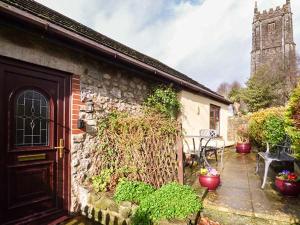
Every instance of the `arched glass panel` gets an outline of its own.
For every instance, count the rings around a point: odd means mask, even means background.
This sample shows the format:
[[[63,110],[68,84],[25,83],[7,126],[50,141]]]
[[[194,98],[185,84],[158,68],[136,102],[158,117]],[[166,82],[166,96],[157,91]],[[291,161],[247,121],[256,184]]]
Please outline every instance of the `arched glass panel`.
[[[15,102],[15,146],[47,146],[49,142],[49,103],[47,99],[44,95],[37,91],[33,90],[25,90],[18,95]]]

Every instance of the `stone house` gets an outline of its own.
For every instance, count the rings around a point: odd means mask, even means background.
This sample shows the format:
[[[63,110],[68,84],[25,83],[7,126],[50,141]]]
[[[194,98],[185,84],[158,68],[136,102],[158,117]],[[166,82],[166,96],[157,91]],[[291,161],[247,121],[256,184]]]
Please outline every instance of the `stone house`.
[[[153,86],[160,84],[171,84],[181,92],[183,106],[187,112],[189,107],[194,107],[192,103],[185,104],[193,97],[199,104],[191,111],[201,117],[194,123],[208,128],[210,118],[209,107],[211,110],[211,126],[220,127],[222,135],[226,136],[227,112],[229,101],[183,74],[158,61],[117,42],[32,0],[0,0],[0,7],[0,121],[2,125],[0,129],[0,223],[28,223],[43,218],[55,218],[77,210],[86,196],[82,194],[81,188],[86,179],[95,171],[97,165],[96,161],[102,159],[93,157],[97,143],[97,119],[102,115],[112,110],[128,111],[137,114],[145,97]],[[186,112],[187,124],[192,122]],[[197,132],[197,128],[193,127],[191,131]]]

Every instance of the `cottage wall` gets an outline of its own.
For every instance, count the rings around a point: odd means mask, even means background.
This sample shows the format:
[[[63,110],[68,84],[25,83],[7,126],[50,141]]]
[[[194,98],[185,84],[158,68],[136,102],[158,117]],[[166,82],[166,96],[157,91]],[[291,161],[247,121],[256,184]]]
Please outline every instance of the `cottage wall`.
[[[144,99],[154,82],[141,77],[141,75],[129,70],[119,68],[112,64],[107,63],[88,54],[83,53],[47,39],[42,36],[35,35],[22,30],[18,30],[7,27],[1,27],[0,32],[0,55],[67,72],[72,76],[72,103],[71,110],[72,114],[71,135],[71,193],[72,210],[78,210],[80,206],[85,200],[87,194],[84,187],[89,178],[99,172],[97,166],[97,161],[101,160],[101,156],[97,151],[98,140],[97,135],[97,122],[101,116],[113,110],[124,111],[135,113],[139,113]],[[94,105],[94,111],[91,113],[85,113],[85,107],[88,101],[92,101]],[[77,129],[77,122],[79,118],[85,121],[85,129]]]
[[[212,104],[220,107],[220,136],[225,140],[225,145],[230,145],[234,143],[227,138],[228,126],[228,118],[230,115],[229,110],[229,106],[225,104],[220,103],[211,99],[186,91],[180,91],[180,100],[182,107],[181,119],[183,131],[186,135],[199,135],[199,131],[202,129],[209,129],[210,123],[209,119],[210,113],[210,104]],[[222,145],[222,142],[218,142],[218,145]]]

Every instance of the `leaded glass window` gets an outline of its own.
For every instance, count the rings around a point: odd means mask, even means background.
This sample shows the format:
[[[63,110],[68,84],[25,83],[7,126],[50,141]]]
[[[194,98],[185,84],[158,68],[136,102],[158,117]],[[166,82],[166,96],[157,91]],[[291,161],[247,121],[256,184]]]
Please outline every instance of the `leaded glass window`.
[[[18,95],[15,102],[15,132],[16,130],[15,139],[15,146],[47,146],[49,142],[49,103],[47,99],[44,95],[37,91],[33,90],[25,90]]]

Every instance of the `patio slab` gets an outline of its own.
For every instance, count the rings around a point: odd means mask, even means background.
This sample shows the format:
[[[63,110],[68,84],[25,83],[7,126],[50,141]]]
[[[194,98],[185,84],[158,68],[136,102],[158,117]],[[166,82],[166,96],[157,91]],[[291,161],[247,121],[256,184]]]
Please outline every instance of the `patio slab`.
[[[222,184],[215,192],[209,192],[204,200],[204,213],[225,225],[229,224],[300,224],[300,197],[296,198],[289,198],[281,195],[275,190],[273,182],[274,172],[270,171],[270,175],[268,179],[268,184],[264,190],[260,188],[262,182],[263,162],[261,164],[261,169],[258,175],[255,174],[256,158],[256,154],[252,153],[246,155],[234,153],[236,151],[232,148],[226,150],[224,158],[224,167],[221,173]],[[227,214],[236,219],[235,223],[229,218],[220,221],[220,219],[214,217],[213,213],[223,215]]]

